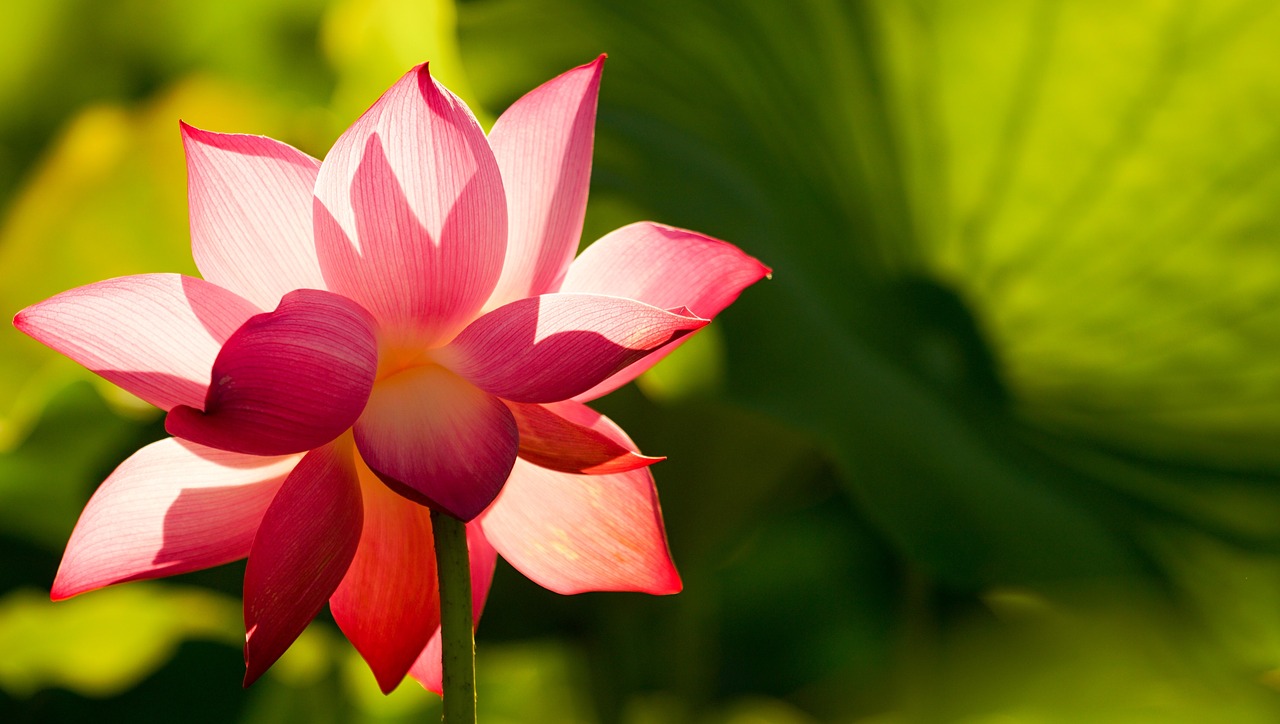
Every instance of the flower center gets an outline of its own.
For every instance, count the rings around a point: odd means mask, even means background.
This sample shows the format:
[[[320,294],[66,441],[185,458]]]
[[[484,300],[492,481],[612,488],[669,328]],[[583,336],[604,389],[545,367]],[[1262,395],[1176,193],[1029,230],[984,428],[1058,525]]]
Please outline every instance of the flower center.
[[[375,378],[375,383],[406,370],[422,366],[437,364],[430,350],[419,346],[398,345],[382,341],[379,345],[378,367]]]

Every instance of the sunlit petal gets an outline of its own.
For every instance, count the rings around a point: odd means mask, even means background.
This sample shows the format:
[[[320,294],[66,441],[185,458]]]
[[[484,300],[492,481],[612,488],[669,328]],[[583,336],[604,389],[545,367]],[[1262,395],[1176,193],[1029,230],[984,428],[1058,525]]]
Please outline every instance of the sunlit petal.
[[[20,311],[13,320],[16,328],[148,402],[166,410],[178,405],[203,406],[211,369],[221,345],[242,323],[260,311],[240,296],[200,279],[174,274],[148,274],[112,279],[69,290]]]
[[[265,510],[298,460],[297,456],[281,457],[246,456],[169,438],[145,446],[120,465],[95,492],[80,517],[68,543],[51,592],[55,601],[117,582],[173,575],[226,563],[247,556]]]

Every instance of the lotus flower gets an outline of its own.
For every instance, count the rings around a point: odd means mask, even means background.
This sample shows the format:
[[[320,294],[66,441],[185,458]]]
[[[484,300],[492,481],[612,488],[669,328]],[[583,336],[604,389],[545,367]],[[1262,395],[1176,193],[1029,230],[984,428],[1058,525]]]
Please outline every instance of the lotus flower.
[[[325,605],[388,692],[408,674],[440,692],[439,613],[430,508],[466,520],[477,617],[499,554],[532,580],[553,591],[630,590],[661,594],[679,591],[649,464],[621,429],[583,404],[633,379],[769,271],[728,243],[654,223],[637,223],[607,234],[574,260],[585,212],[602,57],[543,84],[513,105],[486,136],[466,105],[419,67],[406,74],[339,138],[323,163],[268,137],[212,133],[181,125],[187,158],[193,255],[203,278],[150,273],[104,281],[62,293],[25,309],[14,318],[17,328],[166,412],[167,438],[141,449],[117,468],[93,495],[73,531],[51,592],[57,600],[123,581],[173,575],[248,557],[244,586],[246,685],[262,675]]]

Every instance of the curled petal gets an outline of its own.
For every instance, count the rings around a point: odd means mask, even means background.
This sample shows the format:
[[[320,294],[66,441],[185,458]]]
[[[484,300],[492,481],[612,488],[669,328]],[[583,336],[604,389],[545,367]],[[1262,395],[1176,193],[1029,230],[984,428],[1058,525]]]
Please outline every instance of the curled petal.
[[[341,440],[309,452],[289,475],[266,511],[249,553],[244,584],[246,687],[253,682],[283,654],[328,600],[344,576],[356,552],[362,529],[362,501],[349,440]]]
[[[474,623],[478,625],[487,597],[496,565],[497,554],[485,537],[478,522],[467,524],[467,532],[472,588],[472,614]],[[423,687],[437,694],[442,694],[442,643],[440,630],[438,626],[433,635],[409,672]]]
[[[464,329],[449,345],[438,352],[436,359],[478,386],[502,398],[517,402],[551,402],[567,399],[586,390],[653,351],[707,324],[707,320],[667,311],[628,299],[587,294],[550,294],[519,300],[489,312]]]
[[[231,292],[201,279],[174,274],[147,274],[112,279],[69,290],[18,312],[13,323],[21,331],[157,407],[168,410],[178,405],[202,405],[208,385],[209,373],[221,345],[246,320],[260,311],[249,302]]]
[[[744,289],[769,274],[770,269],[731,244],[694,232],[649,222],[639,222],[621,228],[606,235],[586,249],[571,265],[563,281],[561,291],[613,295],[638,300],[660,308],[686,307],[692,314],[709,320],[734,301]],[[578,396],[583,402],[597,398],[619,387],[654,365],[683,341],[671,345],[626,368],[594,388]]]
[[[506,193],[510,230],[502,276],[487,306],[492,308],[513,300],[556,290],[579,245],[587,199],[599,83],[605,55],[592,62],[569,71],[529,92],[510,107],[496,122],[488,136],[502,173]]]
[[[501,495],[479,520],[484,532],[499,553],[524,575],[545,588],[565,595],[589,591],[638,591],[656,594],[678,593],[682,586],[668,550],[654,481],[647,468],[609,475],[576,475],[549,470],[518,459]]]
[[[500,491],[517,455],[518,433],[512,414],[501,401],[437,365],[426,365],[405,370],[379,381],[353,431],[360,454],[374,472],[396,491],[416,501],[435,507],[463,520],[471,520],[488,506]]]
[[[622,472],[650,465],[664,458],[641,455],[592,427],[607,419],[579,403],[567,401],[542,405],[514,403],[507,403],[516,419],[520,434],[519,457],[541,467],[564,472],[587,474],[602,474]]]
[[[301,288],[324,289],[312,231],[312,192],[321,162],[285,144],[262,136],[212,133],[182,123],[181,128],[186,155],[193,257],[203,277],[248,299],[263,309],[273,309],[286,292]]]
[[[439,338],[451,336],[477,313],[500,277],[507,236],[506,204],[499,168],[481,128],[464,103],[434,80],[424,64],[406,74],[339,138],[322,165],[315,187],[314,222],[320,266],[328,288],[364,305],[396,343],[429,345]]]
[[[330,599],[330,608],[336,623],[370,666],[383,692],[388,693],[400,683],[440,625],[435,560],[429,509],[392,492],[362,464],[357,463],[363,500],[364,522],[358,549],[342,581]]]
[[[678,593],[682,585],[669,553],[656,489],[647,467],[610,475],[575,475],[545,469],[520,460],[499,497],[478,522],[495,549],[525,576],[550,590],[564,594],[592,591],[639,591],[656,594]],[[636,447],[620,427],[582,405],[568,404],[560,409],[630,450]]]
[[[107,478],[90,499],[72,533],[51,590],[52,599],[59,600],[117,582],[172,575],[220,565],[247,556],[265,510],[298,460],[296,456],[274,458],[241,455],[170,438],[146,446],[127,459]]]
[[[359,416],[372,388],[377,368],[377,342],[370,317],[359,306],[336,294],[315,290],[297,290],[285,295],[276,311],[254,316],[229,338],[214,363],[212,377],[203,412],[190,406],[176,406],[165,421],[170,434],[209,446],[248,454],[269,455],[301,452],[328,443],[350,427]]]

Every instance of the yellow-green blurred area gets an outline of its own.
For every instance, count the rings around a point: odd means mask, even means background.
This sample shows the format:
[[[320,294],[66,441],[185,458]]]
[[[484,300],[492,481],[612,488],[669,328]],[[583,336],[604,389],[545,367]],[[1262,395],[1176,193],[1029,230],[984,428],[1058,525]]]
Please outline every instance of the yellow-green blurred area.
[[[1280,5],[1275,0],[734,0],[233,1],[213,3],[18,1],[0,24],[0,309],[6,314],[74,285],[150,270],[191,272],[178,119],[212,130],[273,135],[316,156],[403,71],[424,60],[489,123],[522,92],[607,51],[585,243],[624,223],[648,217],[731,240],[775,269],[690,346],[600,405],[650,453],[669,456],[655,469],[684,592],[671,598],[609,593],[560,598],[500,564],[478,639],[481,722],[805,724],[815,722],[1268,722],[1280,720]],[[157,417],[10,328],[0,336],[0,721],[399,722],[436,720],[439,701],[410,682],[386,698],[325,614],[258,685],[241,691],[240,564],[49,603],[47,593],[68,535],[89,493],[127,454],[164,433]]]

